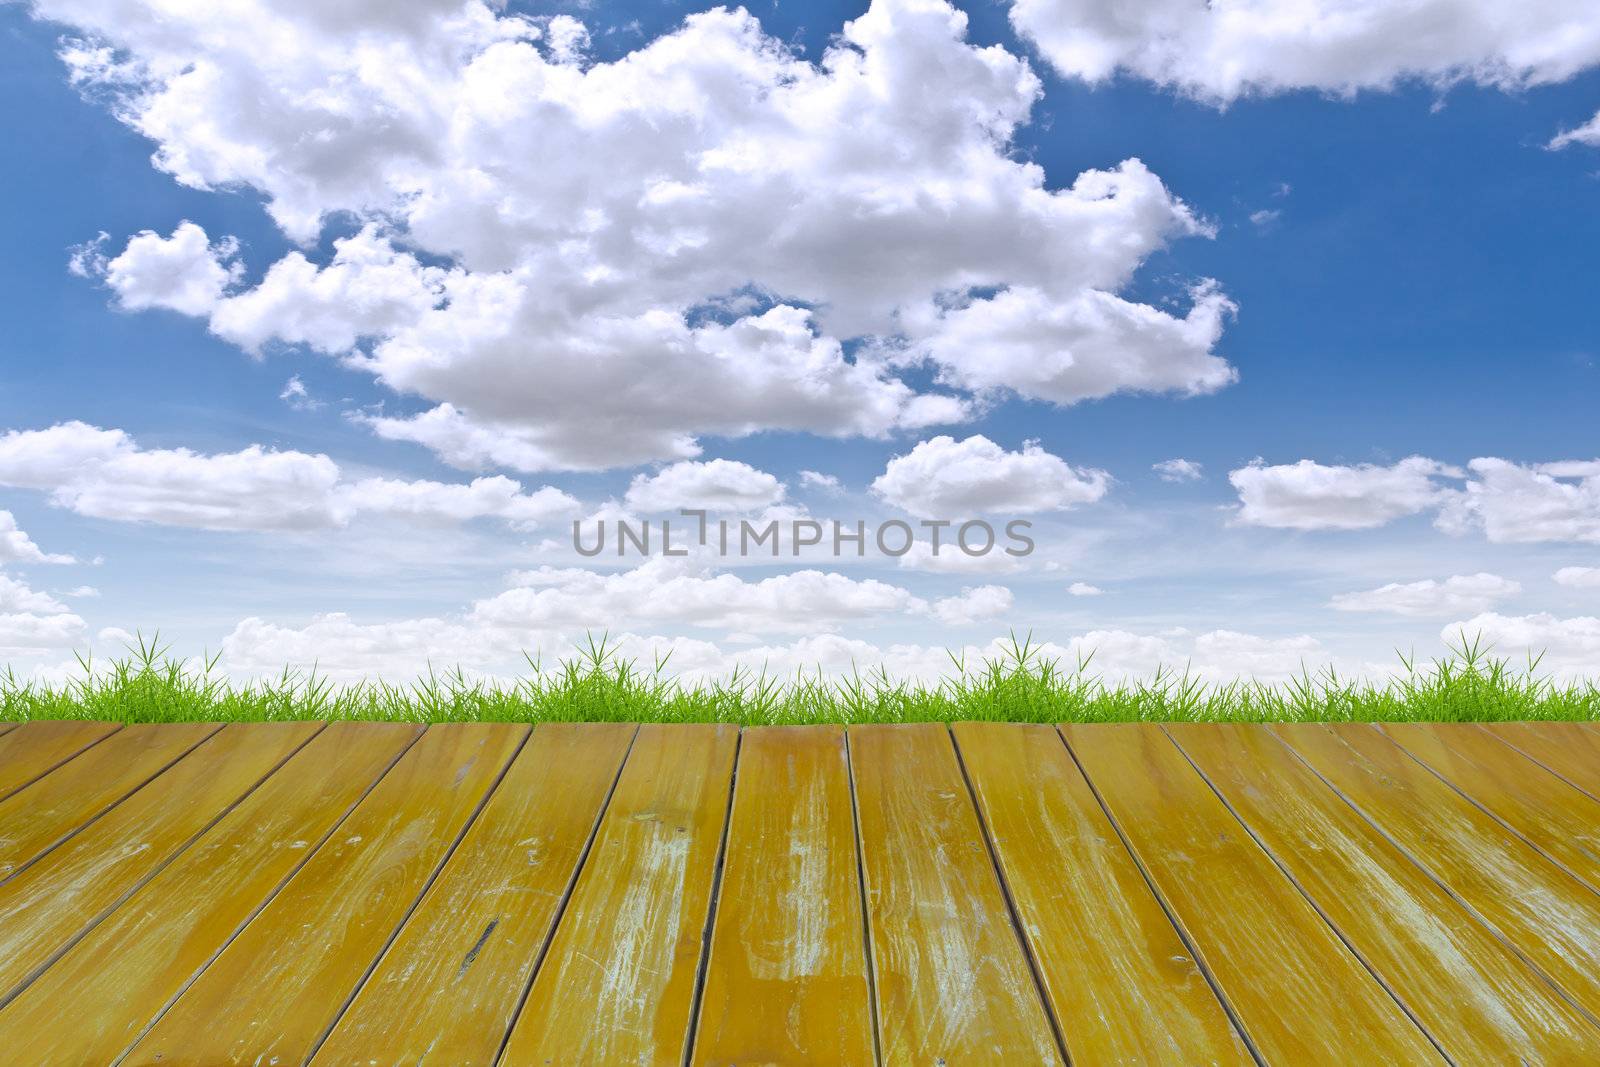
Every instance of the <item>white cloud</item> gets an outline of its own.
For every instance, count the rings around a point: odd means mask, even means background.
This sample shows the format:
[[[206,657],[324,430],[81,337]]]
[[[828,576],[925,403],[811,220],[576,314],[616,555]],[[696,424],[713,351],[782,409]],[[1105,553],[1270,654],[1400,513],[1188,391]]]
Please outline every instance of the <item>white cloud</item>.
[[[1067,587],[1068,594],[1074,597],[1090,597],[1103,595],[1104,590],[1091,584],[1076,580]]]
[[[1454,495],[1439,518],[1440,527],[1453,532],[1480,527],[1491,543],[1519,543],[1561,541],[1600,543],[1600,461],[1570,461],[1527,466],[1496,458],[1477,458],[1468,464],[1472,477],[1461,494]]]
[[[292,409],[298,411],[310,411],[315,410],[323,406],[322,402],[312,397],[304,383],[299,376],[295,375],[288,380],[279,395],[279,399],[283,401]]]
[[[707,462],[685,461],[673,464],[652,475],[639,474],[634,478],[625,496],[626,507],[636,512],[651,513],[698,509],[714,512],[741,512],[758,511],[782,502],[786,492],[784,484],[772,475],[741,462],[716,459]]]
[[[1163,481],[1176,482],[1197,481],[1203,479],[1202,464],[1182,458],[1173,458],[1153,464],[1152,468]]]
[[[1563,81],[1600,62],[1600,15],[1588,0],[1547,0],[1537,3],[1502,3],[1495,0],[1371,0],[1362,4],[1323,0],[1013,0],[1011,21],[1062,74],[1100,83],[1121,71],[1220,104],[1246,95],[1308,89],[1346,95],[1365,89],[1386,90],[1407,79],[1441,87],[1464,81],[1508,90]]]
[[[68,648],[82,643],[86,630],[84,621],[53,596],[30,589],[23,581],[0,573],[0,652],[9,655],[37,654],[52,649]]]
[[[930,606],[930,613],[937,621],[950,626],[970,625],[979,622],[1000,618],[1012,610],[1014,603],[1013,594],[1008,588],[996,585],[987,585],[973,588],[964,588],[959,595],[939,599]]]
[[[841,32],[815,64],[769,36],[745,10],[708,10],[614,62],[586,59],[582,26],[562,16],[540,25],[473,0],[329,10],[305,2],[220,8],[99,0],[38,0],[36,13],[77,29],[62,53],[76,82],[114,98],[116,115],[157,144],[155,164],[192,188],[254,188],[289,237],[311,247],[330,216],[355,217],[365,228],[338,243],[330,259],[290,252],[252,288],[216,284],[226,252],[186,227],[160,245],[198,272],[186,295],[144,299],[209,316],[212,330],[254,352],[277,340],[324,350],[423,404],[423,411],[368,420],[378,434],[423,444],[463,468],[592,469],[697,456],[700,438],[779,430],[866,437],[963,421],[994,391],[1066,403],[1119,391],[1203,393],[1232,382],[1235,372],[1211,350],[1233,305],[1208,283],[1196,288],[1184,317],[1120,296],[1147,257],[1173,239],[1210,230],[1137,159],[1062,180],[1012,150],[1042,86],[1021,57],[966,42],[966,16],[939,0],[878,0]],[[945,385],[985,396],[918,393],[897,375],[927,362]],[[842,341],[866,340],[848,359]]]
[[[1237,520],[1250,525],[1307,530],[1371,528],[1442,504],[1447,491],[1437,479],[1462,477],[1462,472],[1425,457],[1413,456],[1388,467],[1366,464],[1355,466],[1325,466],[1306,459],[1290,465],[1268,466],[1259,461],[1229,473],[1229,480],[1238,492],[1241,504]]]
[[[1571,566],[1562,568],[1554,573],[1553,579],[1557,584],[1572,588],[1600,588],[1600,567]]]
[[[1531,657],[1538,657],[1541,672],[1592,679],[1600,659],[1600,619],[1588,615],[1564,619],[1548,613],[1508,616],[1490,612],[1444,626],[1440,639],[1453,644],[1476,638],[1488,646],[1493,655],[1512,659],[1512,666],[1523,666]]]
[[[18,525],[12,513],[0,508],[0,563],[34,563],[69,564],[77,561],[71,555],[46,553]]]
[[[0,485],[48,491],[52,503],[89,517],[217,530],[313,530],[343,526],[359,513],[448,521],[495,517],[523,527],[578,508],[577,500],[549,487],[528,495],[517,482],[504,477],[480,478],[468,485],[386,479],[345,480],[337,464],[326,455],[270,450],[254,445],[233,453],[204,454],[185,449],[144,449],[127,433],[71,422],[36,431],[11,431],[0,436]]]
[[[1340,611],[1386,613],[1404,616],[1426,616],[1488,611],[1497,601],[1518,594],[1522,589],[1518,582],[1488,573],[1481,572],[1473,575],[1456,575],[1441,581],[1429,579],[1406,583],[1390,583],[1368,591],[1340,594],[1333,597],[1330,605]]]
[[[1557,150],[1572,144],[1580,144],[1592,147],[1600,147],[1600,111],[1587,122],[1578,127],[1563,132],[1552,139],[1547,146],[1551,149]]]
[[[953,543],[948,531],[944,531],[937,553],[933,549],[930,530],[928,538],[913,541],[906,553],[897,558],[899,568],[935,573],[962,575],[999,575],[1016,573],[1026,568],[1022,558],[1010,554],[1001,548],[979,555],[972,555]]]
[[[1026,442],[1020,451],[1007,451],[986,437],[977,434],[959,442],[946,435],[921,442],[909,453],[889,460],[884,473],[872,483],[872,491],[890,504],[919,517],[954,521],[980,514],[1026,514],[1063,509],[1100,500],[1108,490],[1112,478],[1105,471],[1089,468],[1074,468],[1033,442]]]
[[[835,476],[812,470],[801,470],[800,475],[800,481],[803,488],[810,489],[826,493],[837,493],[842,491],[842,485],[839,479]]]
[[[99,274],[117,295],[119,305],[128,310],[163,308],[198,316],[209,315],[217,306],[227,286],[238,279],[243,268],[237,263],[238,243],[230,237],[213,244],[199,225],[186,221],[176,227],[169,239],[147,229],[131,238],[120,255],[106,261],[75,254],[73,264],[76,272]]]

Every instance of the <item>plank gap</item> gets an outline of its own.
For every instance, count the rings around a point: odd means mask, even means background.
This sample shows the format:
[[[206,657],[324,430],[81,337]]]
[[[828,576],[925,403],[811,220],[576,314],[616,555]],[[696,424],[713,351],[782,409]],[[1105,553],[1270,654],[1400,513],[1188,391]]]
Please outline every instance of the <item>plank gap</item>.
[[[726,860],[726,852],[732,823],[733,803],[739,775],[739,759],[743,748],[744,730],[742,726],[736,736],[722,833],[714,867],[706,920],[702,934],[700,955],[690,1003],[689,1020],[681,1059],[682,1067],[691,1067],[695,1042],[699,1028],[699,1018],[703,1005],[704,989],[712,950],[713,936]]]
[[[845,762],[849,791],[857,873],[858,894],[862,917],[863,946],[868,992],[868,1003],[872,1037],[874,1064],[882,1067],[882,1053],[879,1026],[871,918],[866,895],[866,875],[864,867],[863,847],[853,759],[850,748],[850,731],[848,726],[844,727]]]

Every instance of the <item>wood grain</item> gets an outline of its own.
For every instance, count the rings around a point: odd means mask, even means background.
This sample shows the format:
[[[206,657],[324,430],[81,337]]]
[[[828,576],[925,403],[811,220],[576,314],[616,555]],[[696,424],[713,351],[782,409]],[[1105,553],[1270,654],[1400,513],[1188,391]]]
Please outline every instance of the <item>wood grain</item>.
[[[1250,724],[1171,724],[1167,730],[1260,841],[1455,1063],[1576,1063],[1600,1049],[1600,1030],[1557,994],[1556,990],[1332,791],[1273,735]]]
[[[87,748],[120,729],[117,724],[88,721],[62,721],[40,720],[25,723],[0,736],[0,801],[5,799],[74,757]]]
[[[757,727],[744,730],[714,933],[698,1025],[694,1063],[703,1067],[768,1064],[868,1067],[875,1060],[861,895],[844,731],[838,727]]]
[[[685,1057],[695,987],[729,800],[739,730],[726,725],[647,725],[640,728],[587,861],[500,1061],[504,1065],[680,1065]]]
[[[1377,827],[1536,965],[1592,1016],[1600,1015],[1600,898],[1420,765],[1375,728],[1364,724],[1306,725],[1270,727]]]
[[[128,1065],[303,1063],[309,1058],[401,923],[527,735],[528,726],[517,724],[453,723],[431,726],[269,903],[160,1019],[123,1062]],[[270,998],[254,995],[263,988],[273,990]]]
[[[1600,730],[1592,723],[1566,722],[1484,723],[1481,728],[1561,777],[1593,798],[1600,799]]]
[[[1107,819],[1056,731],[1049,726],[993,723],[957,723],[953,731],[999,863],[1039,969],[1046,993],[1074,1064],[1247,1064],[1253,1062],[1216,996]]]
[[[1140,861],[1228,999],[1248,1036],[1269,1063],[1438,1063],[1443,1058],[1256,843],[1160,728],[1147,723],[1064,727],[1060,729]]]
[[[0,1012],[0,1045],[13,1062],[28,1064],[100,1064],[117,1060],[294,872],[421,731],[408,723],[333,723],[43,973]],[[251,996],[264,1003],[270,998],[257,989]]]
[[[1505,745],[1474,724],[1415,724],[1385,724],[1382,731],[1450,783],[1595,891],[1600,893],[1600,802],[1527,759],[1509,759]]]
[[[948,732],[942,724],[851,727],[849,737],[857,799],[882,1060],[885,1065],[993,1063],[1059,1064],[1061,1057],[1024,950],[1010,922],[1006,903]]]
[[[315,1064],[392,1064],[485,1067],[495,1060],[592,835],[636,729],[632,724],[546,724],[540,724],[420,905],[314,1059]]]
[[[186,847],[216,819],[323,728],[321,723],[273,723],[229,726],[204,744],[204,757],[183,760],[35,864],[0,882],[0,1005],[59,951],[69,946]]]
[[[127,796],[221,728],[221,723],[138,724],[122,729],[0,804],[0,880],[29,862]]]

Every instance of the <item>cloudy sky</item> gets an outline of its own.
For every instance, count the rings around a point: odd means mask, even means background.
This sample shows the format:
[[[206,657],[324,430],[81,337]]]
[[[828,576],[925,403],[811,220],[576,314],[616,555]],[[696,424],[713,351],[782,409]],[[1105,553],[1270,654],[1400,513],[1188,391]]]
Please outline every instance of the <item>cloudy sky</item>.
[[[1186,664],[1209,677],[1282,677],[1304,666],[1383,672],[1401,648],[1432,657],[1463,630],[1568,673],[1600,665],[1600,18],[1592,0],[1003,0],[952,7],[940,0],[711,8],[682,3],[554,5],[448,0],[40,0],[0,4],[0,322],[0,655],[20,672],[53,676],[80,651],[115,655],[134,631],[153,632],[241,677],[314,663],[337,678],[414,676],[427,662],[503,674],[604,630],[688,673],[861,666],[929,676],[1013,629],[1116,674]],[[732,522],[866,526],[868,549],[731,552],[581,556],[571,531],[672,518],[684,507]],[[932,522],[1030,522],[1031,554],[953,552]],[[903,555],[879,551],[869,531],[900,521],[919,535]]]

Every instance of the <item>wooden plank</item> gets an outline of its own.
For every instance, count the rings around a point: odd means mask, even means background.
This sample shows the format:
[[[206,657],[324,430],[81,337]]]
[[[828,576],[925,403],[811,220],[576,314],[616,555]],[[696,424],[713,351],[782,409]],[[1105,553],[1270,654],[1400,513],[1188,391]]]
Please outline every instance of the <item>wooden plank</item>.
[[[433,1064],[456,1067],[493,1064],[594,831],[636,729],[632,724],[546,724],[540,724],[420,905],[313,1060],[317,1064]]]
[[[116,804],[221,728],[219,723],[137,724],[120,730],[29,787],[0,803],[0,879],[4,878]]]
[[[1578,1063],[1600,1051],[1600,1030],[1567,1002],[1541,976],[1333,792],[1271,733],[1250,724],[1170,724],[1168,731],[1256,837],[1455,1063]]]
[[[119,729],[117,724],[101,722],[40,720],[24,723],[0,737],[0,800],[7,798]]]
[[[0,735],[3,735],[13,729],[17,724],[14,722],[0,721]]]
[[[1301,725],[1270,727],[1375,825],[1550,977],[1593,1017],[1600,1016],[1600,898],[1437,778],[1370,725]]]
[[[1269,1063],[1441,1063],[1438,1052],[1250,836],[1159,727],[1147,724],[1060,727],[1087,775],[1234,1010],[1251,1041]]]
[[[1484,724],[1480,727],[1593,797],[1600,800],[1600,730],[1591,723],[1569,722],[1519,722]]]
[[[856,792],[882,1061],[885,1065],[995,1063],[1061,1063],[1061,1056],[1019,936],[1011,924],[1004,896],[946,726],[938,724],[851,727],[848,738]]]
[[[274,898],[225,949],[122,1062],[130,1067],[183,1061],[210,1064],[304,1063],[329,1030],[448,854],[527,735],[527,725],[506,723],[458,723],[431,726]]]
[[[698,1023],[694,1063],[706,1067],[751,1064],[818,1065],[822,1067],[867,1067],[875,1061],[861,894],[844,730],[838,727],[754,727],[743,734],[714,933]]]
[[[587,861],[499,1062],[504,1065],[582,1064],[679,1065],[685,1058],[695,986],[729,800],[739,730],[729,725],[647,725],[640,728]]]
[[[1600,802],[1542,768],[1473,724],[1415,724],[1389,724],[1380,728],[1405,749],[1596,892],[1600,892]]]
[[[228,726],[188,759],[182,761],[36,863],[0,883],[0,1005],[59,951],[65,949],[192,842],[206,828],[321,729],[321,723],[276,723]]]
[[[1249,1064],[1253,1061],[1207,981],[1107,819],[1056,731],[1049,726],[993,723],[958,723],[952,728],[1004,878],[1036,960],[1049,1002],[1073,1063]]]
[[[14,1062],[34,1064],[96,1064],[116,1061],[280,887],[419,734],[419,726],[362,722],[332,724],[27,987],[0,1012],[0,1045]],[[254,1002],[265,1003],[264,990],[255,990]]]

